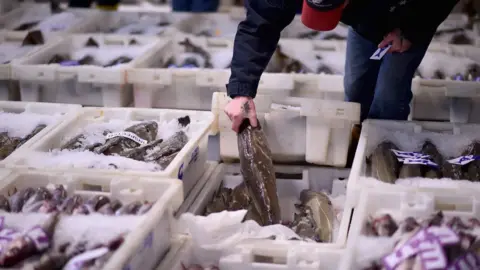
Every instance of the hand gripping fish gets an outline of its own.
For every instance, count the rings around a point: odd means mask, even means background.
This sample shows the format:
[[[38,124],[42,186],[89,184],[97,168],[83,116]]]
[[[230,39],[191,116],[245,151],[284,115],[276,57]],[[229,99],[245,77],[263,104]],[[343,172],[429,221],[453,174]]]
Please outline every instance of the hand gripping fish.
[[[261,217],[263,226],[279,223],[281,216],[277,193],[275,173],[271,157],[271,152],[264,133],[260,126],[255,128],[251,126],[249,121],[246,118],[240,127],[240,131],[238,135],[238,147],[242,174],[249,193],[254,205]]]

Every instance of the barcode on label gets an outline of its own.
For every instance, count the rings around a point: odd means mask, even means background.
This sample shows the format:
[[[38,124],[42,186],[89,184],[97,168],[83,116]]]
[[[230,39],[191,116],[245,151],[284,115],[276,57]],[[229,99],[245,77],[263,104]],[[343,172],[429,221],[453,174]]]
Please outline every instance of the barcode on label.
[[[147,140],[145,140],[141,138],[132,132],[123,131],[121,132],[110,133],[106,135],[106,139],[109,139],[117,137],[122,137],[130,139],[136,142],[141,145],[143,145],[147,144]]]

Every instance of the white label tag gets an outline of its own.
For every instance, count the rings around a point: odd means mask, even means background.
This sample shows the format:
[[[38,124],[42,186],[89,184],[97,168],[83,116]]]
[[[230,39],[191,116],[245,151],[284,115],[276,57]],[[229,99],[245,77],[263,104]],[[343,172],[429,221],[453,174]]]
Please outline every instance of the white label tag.
[[[398,160],[402,162],[406,159],[408,158],[417,159],[426,159],[430,158],[430,156],[422,153],[414,152],[401,151],[392,149],[390,150],[396,155]]]
[[[110,139],[116,137],[122,137],[130,139],[140,144],[140,145],[144,145],[147,144],[147,141],[139,137],[135,134],[131,132],[124,131],[120,132],[110,133],[106,135],[106,139]]]
[[[109,249],[105,247],[101,247],[101,248],[91,250],[80,254],[71,259],[63,269],[66,270],[78,270],[83,269],[83,263],[87,261],[93,260],[99,258],[108,253]]]
[[[450,163],[458,165],[462,165],[462,166],[467,164],[475,160],[480,160],[480,156],[468,155],[466,156],[461,156],[457,158],[449,160],[447,161]]]
[[[48,235],[45,232],[40,226],[36,226],[27,232],[26,234],[34,243],[37,249],[37,251],[42,251],[46,249],[50,246],[50,243]]]
[[[404,164],[416,164],[428,166],[434,167],[438,167],[438,165],[430,160],[429,159],[421,158],[405,158],[403,161]]]
[[[382,48],[378,48],[370,58],[372,60],[379,60],[383,58],[383,57],[388,51],[391,47],[393,45],[387,45],[387,46]]]

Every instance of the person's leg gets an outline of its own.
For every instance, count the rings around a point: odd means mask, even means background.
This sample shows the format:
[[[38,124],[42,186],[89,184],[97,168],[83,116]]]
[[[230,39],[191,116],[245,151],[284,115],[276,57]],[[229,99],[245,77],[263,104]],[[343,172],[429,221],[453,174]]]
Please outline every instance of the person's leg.
[[[71,8],[90,8],[92,4],[95,1],[91,0],[69,0],[68,5]]]
[[[361,36],[352,29],[350,28],[348,33],[344,81],[345,100],[349,102],[361,103],[361,121],[367,118],[374,95],[375,84],[380,66],[380,62],[369,59],[377,48],[377,45]]]
[[[176,12],[190,12],[192,9],[192,0],[171,0],[172,8],[173,11]]]
[[[412,80],[416,70],[420,64],[426,52],[428,45],[420,46],[413,46],[405,53],[389,53],[384,56],[381,64],[376,85],[374,99],[367,118],[379,119],[398,120],[407,120],[410,112],[410,104],[412,97],[411,84],[412,86]]]
[[[216,12],[219,6],[219,0],[192,0],[192,12]]]

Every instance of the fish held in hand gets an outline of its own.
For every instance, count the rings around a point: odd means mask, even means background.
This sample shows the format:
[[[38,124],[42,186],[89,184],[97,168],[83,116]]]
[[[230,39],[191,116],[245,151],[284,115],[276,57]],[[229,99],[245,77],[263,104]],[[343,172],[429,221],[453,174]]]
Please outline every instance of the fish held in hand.
[[[256,128],[251,126],[247,118],[240,127],[240,131],[237,138],[241,169],[243,177],[254,205],[262,217],[263,225],[269,225],[279,223],[281,216],[279,202],[277,193],[275,173],[271,157],[271,152],[267,142],[267,139],[259,124]]]

